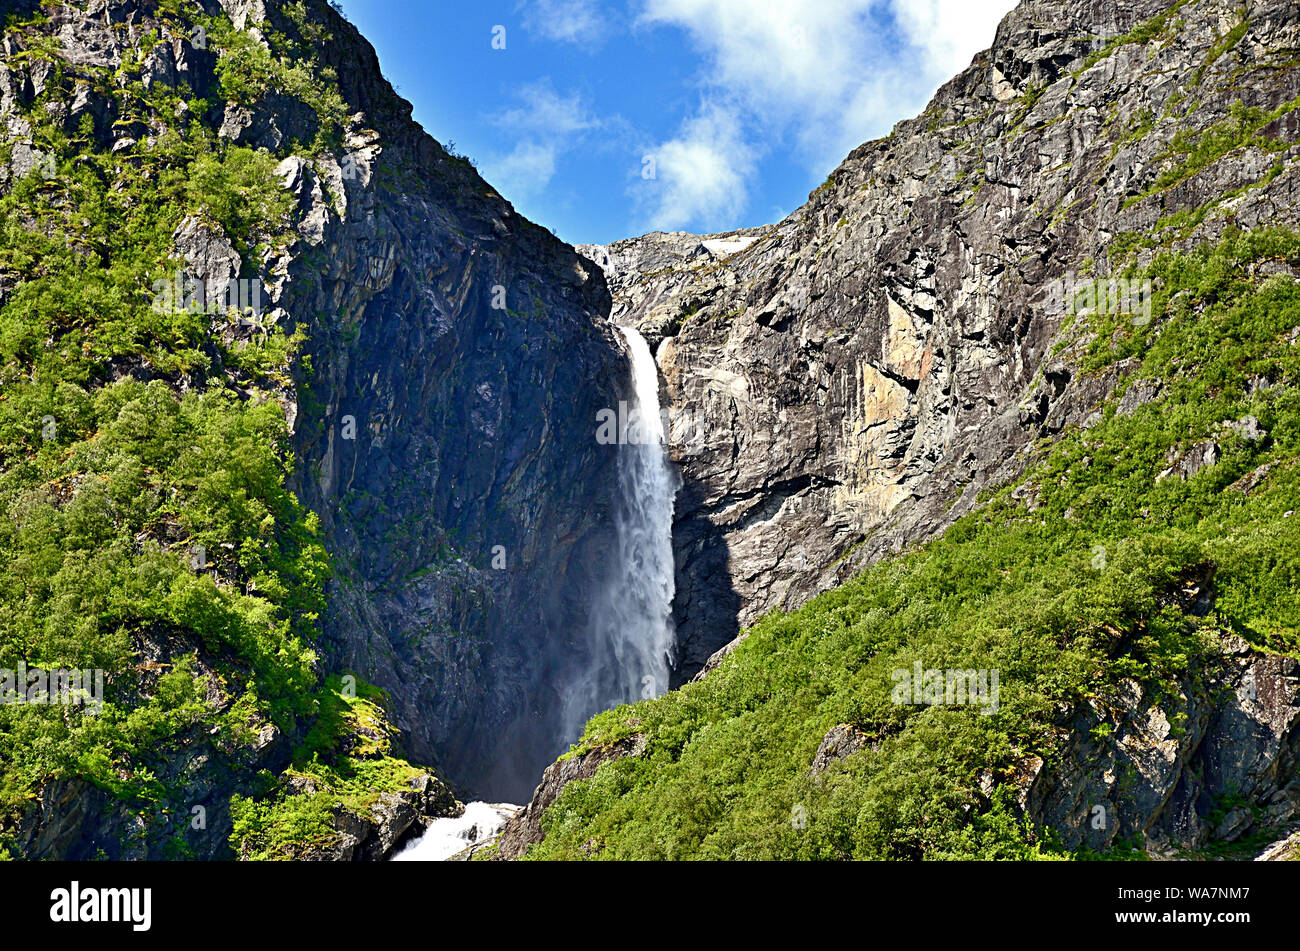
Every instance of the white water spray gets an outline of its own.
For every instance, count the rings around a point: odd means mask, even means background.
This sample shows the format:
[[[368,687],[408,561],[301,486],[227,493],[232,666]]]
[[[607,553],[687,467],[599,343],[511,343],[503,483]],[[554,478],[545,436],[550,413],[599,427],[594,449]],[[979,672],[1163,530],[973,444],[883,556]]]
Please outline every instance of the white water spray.
[[[471,846],[479,844],[494,836],[519,807],[507,804],[491,804],[477,801],[468,803],[460,817],[433,820],[422,836],[393,857],[392,861],[443,861]]]
[[[620,442],[617,466],[620,492],[615,515],[616,547],[610,580],[594,600],[590,630],[593,667],[589,677],[566,693],[565,723],[569,734],[576,741],[586,720],[595,713],[625,703],[658,696],[667,690],[675,636],[671,613],[675,588],[672,530],[675,495],[681,481],[666,452],[664,422],[660,412],[658,368],[646,341],[636,329],[620,327],[629,351],[634,398]]]
[[[578,739],[587,720],[596,713],[624,703],[659,696],[667,690],[675,638],[671,609],[675,589],[672,532],[675,496],[681,480],[667,456],[664,420],[660,412],[658,369],[647,343],[637,330],[620,327],[630,355],[634,401],[619,439],[617,466],[619,490],[615,513],[616,539],[608,581],[594,598],[589,626],[590,664],[583,677],[564,688],[564,724],[568,743]],[[471,801],[460,818],[435,820],[423,836],[394,858],[401,861],[443,860],[496,834],[516,807]]]

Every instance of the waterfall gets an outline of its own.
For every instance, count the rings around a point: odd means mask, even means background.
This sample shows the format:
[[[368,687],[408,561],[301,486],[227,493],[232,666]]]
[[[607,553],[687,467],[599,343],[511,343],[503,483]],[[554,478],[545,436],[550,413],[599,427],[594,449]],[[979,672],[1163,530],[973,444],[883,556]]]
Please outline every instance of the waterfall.
[[[616,542],[609,579],[594,598],[589,631],[591,654],[590,675],[566,692],[565,724],[572,741],[578,739],[586,720],[595,713],[624,703],[661,695],[667,690],[675,637],[671,613],[675,588],[672,531],[675,494],[681,482],[667,455],[665,428],[659,405],[658,369],[645,338],[633,328],[619,327],[630,354],[633,401],[620,432],[617,465],[619,496],[615,511]]]
[[[606,583],[595,593],[588,626],[589,656],[571,683],[562,685],[565,743],[576,742],[590,716],[620,704],[658,696],[667,690],[675,637],[671,609],[675,589],[672,530],[675,496],[681,480],[667,455],[665,428],[659,405],[658,369],[647,343],[636,329],[620,327],[630,354],[633,401],[620,428],[617,463],[618,495],[614,516],[616,536]],[[517,807],[471,801],[460,818],[435,820],[422,837],[394,858],[401,861],[443,860],[492,836]]]

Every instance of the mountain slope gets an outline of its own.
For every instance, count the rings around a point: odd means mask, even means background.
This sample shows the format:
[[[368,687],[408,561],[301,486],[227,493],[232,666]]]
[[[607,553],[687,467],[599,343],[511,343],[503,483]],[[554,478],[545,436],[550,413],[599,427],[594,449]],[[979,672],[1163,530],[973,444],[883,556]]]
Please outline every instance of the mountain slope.
[[[1296,506],[1300,498],[1300,237],[1291,231],[1228,239],[1211,251],[1161,258],[1151,276],[1162,283],[1148,331],[1105,317],[1082,318],[1075,343],[1084,362],[1103,367],[1131,359],[1129,379],[1088,427],[1072,427],[1027,474],[915,553],[887,559],[795,612],[770,614],[706,676],[668,696],[597,716],[567,760],[587,764],[573,782],[539,788],[549,801],[531,829],[508,829],[500,852],[546,858],[1028,858],[1063,850],[1143,848],[1152,854],[1238,847],[1257,850],[1300,820],[1300,575]],[[952,695],[949,673],[970,671],[988,693]],[[937,692],[909,686],[917,668],[939,674]],[[1155,386],[1161,395],[1142,405],[1133,396]]]
[[[677,452],[686,485],[677,506],[677,620],[687,680],[721,644],[773,607],[791,609],[885,554],[931,536],[972,508],[981,491],[1022,471],[1033,440],[1084,420],[1107,390],[1106,381],[1082,378],[1049,351],[1066,317],[1058,281],[1116,278],[1161,247],[1189,247],[1215,238],[1227,225],[1296,224],[1300,24],[1293,4],[1147,1],[1103,4],[1023,2],[1003,20],[992,47],[938,92],[924,113],[854,151],[798,211],[774,226],[718,236],[656,235],[583,250],[604,267],[615,297],[614,320],[635,322],[656,342],[671,409],[685,422]]]
[[[581,660],[583,593],[601,582],[614,451],[591,438],[596,411],[627,393],[627,366],[603,318],[609,303],[601,275],[546,231],[520,218],[461,158],[450,155],[410,120],[410,108],[381,78],[373,49],[323,0],[89,0],[84,4],[6,3],[0,82],[0,359],[0,551],[0,668],[101,669],[104,709],[27,703],[0,706],[0,848],[24,857],[380,857],[431,818],[459,808],[443,781],[401,757],[435,765],[461,789],[523,794],[560,743],[556,696]]]
[[[657,235],[584,250],[607,271],[616,316],[655,336],[669,403],[689,423],[674,448],[686,482],[678,502],[676,615],[686,658],[679,679],[706,674],[665,698],[600,715],[499,842],[503,857],[1023,857],[1073,850],[1248,848],[1297,819],[1297,593],[1295,519],[1297,201],[1300,16],[1291,3],[1148,2],[1107,4],[1024,2],[1001,23],[994,46],[940,91],[923,115],[856,150],[794,214],[775,226],[715,236]],[[999,682],[1000,701],[954,704],[946,678],[962,671]]]

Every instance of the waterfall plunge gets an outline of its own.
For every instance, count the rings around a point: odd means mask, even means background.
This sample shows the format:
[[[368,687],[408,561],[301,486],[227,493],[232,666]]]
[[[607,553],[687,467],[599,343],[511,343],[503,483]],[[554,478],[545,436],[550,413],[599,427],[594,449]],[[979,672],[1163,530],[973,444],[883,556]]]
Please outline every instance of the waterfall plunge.
[[[565,714],[566,731],[576,741],[587,719],[595,713],[624,703],[661,695],[667,689],[674,642],[671,608],[675,589],[672,530],[675,495],[680,484],[677,472],[667,457],[664,422],[660,412],[658,368],[647,343],[637,330],[620,326],[630,357],[634,398],[618,450],[619,501],[615,512],[616,548],[610,579],[594,600],[590,622],[592,661],[590,677],[567,692]]]
[[[671,608],[675,589],[672,529],[675,495],[681,482],[667,456],[664,422],[660,412],[658,369],[647,343],[637,330],[620,327],[630,354],[634,399],[618,449],[619,501],[615,512],[616,546],[610,578],[594,599],[589,626],[591,660],[584,677],[565,687],[564,726],[569,743],[577,740],[591,715],[619,704],[657,696],[666,692],[674,644]],[[395,858],[401,861],[441,860],[496,833],[514,807],[472,801],[461,818],[436,820],[422,837]]]

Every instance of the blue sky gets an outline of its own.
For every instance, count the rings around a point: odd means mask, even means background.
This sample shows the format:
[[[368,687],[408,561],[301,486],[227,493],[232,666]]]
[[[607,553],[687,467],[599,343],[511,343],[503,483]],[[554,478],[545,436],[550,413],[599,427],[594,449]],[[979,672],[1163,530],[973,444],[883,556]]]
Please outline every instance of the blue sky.
[[[800,205],[852,148],[920,111],[934,91],[991,43],[998,22],[1015,0],[340,0],[347,15],[377,49],[385,75],[414,106],[415,118],[444,145],[452,142],[519,211],[573,243],[606,242],[655,230],[720,231],[777,221]]]

